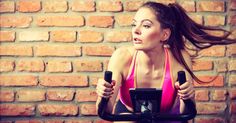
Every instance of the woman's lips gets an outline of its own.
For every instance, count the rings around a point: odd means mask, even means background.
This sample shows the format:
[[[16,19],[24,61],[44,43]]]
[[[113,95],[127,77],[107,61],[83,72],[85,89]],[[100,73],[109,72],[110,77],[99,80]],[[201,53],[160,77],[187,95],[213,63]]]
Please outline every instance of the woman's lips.
[[[137,38],[134,38],[133,41],[135,44],[141,44],[142,42],[142,40]]]

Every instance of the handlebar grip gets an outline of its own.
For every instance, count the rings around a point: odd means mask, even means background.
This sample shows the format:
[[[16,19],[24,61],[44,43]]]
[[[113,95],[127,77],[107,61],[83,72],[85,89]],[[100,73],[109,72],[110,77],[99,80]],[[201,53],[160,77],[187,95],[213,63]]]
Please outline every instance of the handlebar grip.
[[[112,72],[110,71],[105,71],[104,78],[104,80],[110,83],[112,82]]]
[[[178,80],[180,84],[181,85],[185,83],[186,81],[186,76],[184,71],[179,71],[178,74]]]
[[[191,99],[186,99],[188,100],[183,100],[187,107],[190,111],[191,112],[195,115],[196,115],[197,111],[196,112],[196,107],[194,103]],[[184,71],[179,71],[178,74],[178,80],[180,84],[181,85],[185,83],[186,81],[186,76]]]
[[[101,101],[98,106],[98,115],[102,118],[106,117],[107,116],[105,110],[106,107],[107,109],[107,104],[109,100],[109,98],[106,98],[102,97]],[[110,71],[105,71],[104,78],[104,80],[110,83],[112,82],[112,72]]]

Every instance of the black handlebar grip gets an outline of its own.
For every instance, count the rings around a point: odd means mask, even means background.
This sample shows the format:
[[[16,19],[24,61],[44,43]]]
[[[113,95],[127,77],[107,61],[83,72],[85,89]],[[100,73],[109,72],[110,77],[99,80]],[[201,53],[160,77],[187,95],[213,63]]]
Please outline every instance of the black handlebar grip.
[[[190,110],[191,113],[195,115],[197,114],[196,106],[194,102],[190,99],[186,99],[188,100],[184,100],[184,102],[189,110]],[[178,80],[180,84],[181,85],[185,83],[186,81],[186,76],[184,71],[179,71],[178,74]]]
[[[186,81],[186,76],[184,71],[179,71],[178,74],[178,80],[180,84],[181,85],[185,83]]]
[[[105,71],[104,78],[104,80],[110,83],[112,82],[112,72],[110,71]]]

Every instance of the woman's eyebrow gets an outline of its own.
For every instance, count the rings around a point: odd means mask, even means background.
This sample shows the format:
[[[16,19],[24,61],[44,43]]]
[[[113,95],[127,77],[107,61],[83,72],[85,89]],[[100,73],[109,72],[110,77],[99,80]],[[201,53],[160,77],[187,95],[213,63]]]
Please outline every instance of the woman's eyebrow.
[[[149,19],[144,19],[140,22],[143,23],[145,21],[147,21],[153,24],[153,22]],[[134,22],[138,22],[134,19],[133,20]]]

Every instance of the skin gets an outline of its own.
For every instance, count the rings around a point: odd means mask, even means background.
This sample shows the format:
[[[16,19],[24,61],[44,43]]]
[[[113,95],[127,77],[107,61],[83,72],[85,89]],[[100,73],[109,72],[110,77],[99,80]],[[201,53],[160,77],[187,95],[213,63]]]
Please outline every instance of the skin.
[[[113,79],[111,84],[102,79],[99,79],[96,87],[98,98],[96,104],[98,105],[102,97],[109,98],[107,112],[113,113],[113,108],[118,97],[118,92],[120,87],[127,77],[131,70],[131,66],[133,65],[132,60],[134,53],[138,50],[137,58],[138,66],[136,70],[137,72],[137,86],[140,88],[161,88],[163,83],[162,82],[162,78],[163,74],[165,53],[164,51],[163,44],[169,37],[171,33],[170,29],[163,29],[160,27],[160,23],[156,18],[151,9],[147,8],[140,8],[137,12],[133,20],[132,30],[133,42],[133,46],[129,47],[122,47],[116,50],[111,57],[109,63],[108,70],[113,72]],[[183,100],[189,99],[193,100],[194,96],[194,90],[191,77],[181,64],[179,64],[174,58],[170,51],[169,52],[171,62],[173,82],[173,86],[178,90],[178,95],[180,98],[180,112],[183,113],[188,111],[183,102]],[[181,70],[186,71],[187,82],[180,86],[177,80],[177,72]],[[190,57],[188,53],[183,50],[182,53],[186,62],[191,69],[191,65],[192,66]],[[142,41],[136,41],[137,38]],[[132,110],[129,106],[128,109]]]

